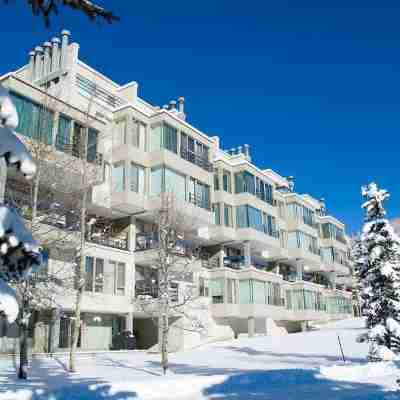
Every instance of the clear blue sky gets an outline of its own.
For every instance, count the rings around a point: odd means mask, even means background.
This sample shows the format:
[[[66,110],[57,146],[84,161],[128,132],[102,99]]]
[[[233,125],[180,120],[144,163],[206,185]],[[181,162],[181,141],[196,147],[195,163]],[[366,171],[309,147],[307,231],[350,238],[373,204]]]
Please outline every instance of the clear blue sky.
[[[90,23],[87,18],[70,11],[53,19],[51,27],[47,31],[40,19],[32,17],[23,5],[26,0],[16,0],[13,5],[5,6],[1,3],[2,72],[12,70],[26,62],[28,51],[63,28],[71,30],[73,39],[81,44],[81,59],[122,84],[135,79],[140,84],[140,95],[150,102],[161,105],[182,95],[187,99],[186,108],[190,122],[210,135],[220,135],[224,149],[248,143],[252,146],[253,161],[261,167],[271,168],[284,175],[295,175],[297,191],[326,198],[329,212],[347,222],[350,231],[358,229],[362,220],[360,186],[374,179],[393,195],[388,203],[388,217],[399,216],[400,192],[400,3],[396,1],[315,0],[181,1],[108,1],[113,10],[121,16],[121,22],[111,25]]]

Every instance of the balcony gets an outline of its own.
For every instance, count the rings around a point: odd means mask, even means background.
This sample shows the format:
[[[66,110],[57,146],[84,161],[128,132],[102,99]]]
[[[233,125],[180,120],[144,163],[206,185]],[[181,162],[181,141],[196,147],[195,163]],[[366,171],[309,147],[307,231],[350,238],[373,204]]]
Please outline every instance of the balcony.
[[[157,299],[159,295],[159,290],[157,282],[143,281],[137,281],[135,285],[135,297],[141,296],[149,298]],[[176,283],[172,283],[168,291],[169,295],[170,302],[178,302],[179,298],[179,285]]]
[[[103,236],[96,234],[91,234],[93,235],[88,235],[87,234],[86,239],[88,242],[103,246],[117,249],[127,251],[129,250],[128,238],[116,238]]]
[[[192,152],[182,148],[180,153],[182,158],[198,166],[208,172],[213,172],[213,166],[203,155]]]
[[[192,193],[189,193],[188,196],[188,201],[189,203],[206,210],[211,211],[210,203],[209,199],[204,199],[201,195]]]

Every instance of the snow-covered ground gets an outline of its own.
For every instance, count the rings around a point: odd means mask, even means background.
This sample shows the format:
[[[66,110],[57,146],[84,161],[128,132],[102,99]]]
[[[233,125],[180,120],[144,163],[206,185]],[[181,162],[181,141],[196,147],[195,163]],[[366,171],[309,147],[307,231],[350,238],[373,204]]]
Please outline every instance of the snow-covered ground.
[[[42,400],[46,399],[63,400],[111,399],[116,400],[130,399],[141,400],[225,399],[246,400],[285,400],[296,399],[305,400],[348,399],[389,400],[400,399],[400,392],[395,380],[400,377],[400,362],[390,362],[367,365],[364,360],[367,352],[367,345],[356,343],[355,338],[362,330],[362,320],[343,321],[329,325],[320,330],[278,337],[263,337],[247,338],[208,345],[198,349],[170,355],[171,371],[166,377],[161,376],[158,355],[137,351],[126,353],[99,353],[95,355],[80,355],[78,359],[78,373],[71,374],[65,371],[66,356],[58,356],[52,359],[38,358],[34,360],[30,371],[31,377],[26,383],[15,379],[15,366],[11,359],[0,358],[0,400]],[[347,363],[342,363],[338,341],[338,334],[342,343]]]

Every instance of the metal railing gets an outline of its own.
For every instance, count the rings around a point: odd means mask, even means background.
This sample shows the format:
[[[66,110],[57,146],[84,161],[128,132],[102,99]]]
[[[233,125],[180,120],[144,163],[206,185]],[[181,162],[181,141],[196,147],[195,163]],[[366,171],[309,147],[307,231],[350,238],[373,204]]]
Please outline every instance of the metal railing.
[[[76,148],[73,144],[70,143],[66,143],[61,146],[59,146],[59,150],[76,158],[81,158],[80,150]],[[93,159],[88,160],[88,162],[95,164],[101,165],[103,162],[103,157],[102,153],[95,152],[92,158]],[[87,159],[91,154],[90,151],[87,155]]]
[[[118,249],[123,250],[128,250],[128,239],[126,238],[114,238],[110,237],[98,236],[96,234],[86,235],[86,240],[89,242],[100,245],[104,246]]]
[[[145,281],[140,281],[135,284],[135,297],[141,296],[145,296],[153,298],[158,298],[159,294],[159,289],[157,283],[153,283]],[[168,291],[169,293],[169,298],[171,302],[178,302],[179,296],[179,287],[178,285],[175,287],[170,287]]]
[[[159,243],[158,234],[156,233],[146,233],[142,234],[137,234],[136,237],[136,242],[135,251],[143,251],[153,249],[158,249],[159,247]]]
[[[193,152],[185,149],[181,149],[181,157],[186,160],[196,165],[209,172],[213,172],[213,166],[204,155]]]

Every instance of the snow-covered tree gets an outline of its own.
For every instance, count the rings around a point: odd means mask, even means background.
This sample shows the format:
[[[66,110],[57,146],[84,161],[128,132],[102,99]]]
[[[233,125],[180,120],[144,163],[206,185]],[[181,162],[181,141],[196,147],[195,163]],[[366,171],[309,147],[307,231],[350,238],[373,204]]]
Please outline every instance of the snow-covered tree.
[[[373,361],[388,358],[391,354],[400,352],[400,241],[389,222],[385,217],[386,213],[382,203],[390,196],[386,190],[379,189],[376,183],[372,183],[362,189],[362,195],[366,200],[362,206],[365,212],[365,221],[362,232],[356,263],[361,286],[361,293],[363,314],[366,318],[368,332],[364,337],[370,344],[368,358]]]
[[[366,255],[365,248],[361,240],[360,234],[359,234],[351,239],[351,248],[350,257],[352,261],[352,292],[353,314],[355,317],[359,317],[362,315],[363,305],[361,295],[360,270],[364,264],[366,259]]]
[[[38,269],[41,263],[41,256],[37,242],[33,239],[32,235],[15,209],[0,204],[0,314],[4,315],[10,323],[15,321],[18,315],[18,305],[15,292],[9,285],[10,282],[18,283],[24,281],[32,271]],[[3,201],[7,168],[11,166],[16,168],[28,179],[33,177],[36,171],[36,166],[26,146],[19,140],[14,131],[18,124],[18,114],[8,92],[4,87],[0,86],[0,141],[1,201]]]

